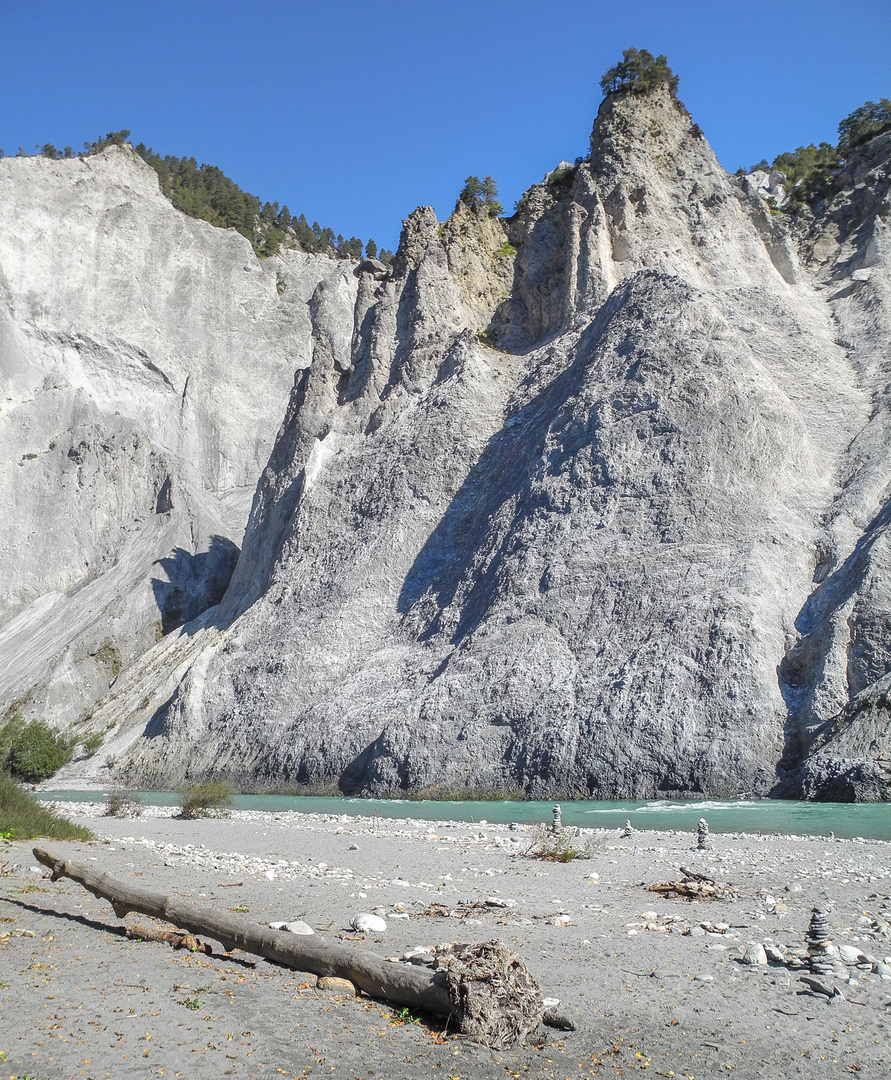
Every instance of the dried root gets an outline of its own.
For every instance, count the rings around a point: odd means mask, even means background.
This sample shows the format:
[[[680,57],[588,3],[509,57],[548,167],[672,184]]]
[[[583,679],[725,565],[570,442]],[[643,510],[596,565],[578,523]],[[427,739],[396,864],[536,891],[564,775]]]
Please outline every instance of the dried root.
[[[525,1039],[543,1022],[545,1011],[541,990],[521,958],[499,940],[494,941],[455,945],[449,954],[439,959],[438,966],[445,972],[445,984],[462,1032],[495,1049],[503,1049]]]

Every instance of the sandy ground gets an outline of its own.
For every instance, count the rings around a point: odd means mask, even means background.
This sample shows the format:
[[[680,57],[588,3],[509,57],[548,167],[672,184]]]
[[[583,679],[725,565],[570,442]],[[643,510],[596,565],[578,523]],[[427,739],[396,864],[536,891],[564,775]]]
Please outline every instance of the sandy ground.
[[[78,817],[103,838],[96,843],[45,843],[52,850],[140,884],[238,912],[257,923],[301,918],[331,938],[397,958],[411,946],[503,938],[522,955],[543,988],[577,1024],[576,1032],[547,1031],[544,1044],[497,1053],[448,1031],[434,1018],[403,1017],[382,1003],[317,990],[313,978],[240,953],[209,957],[124,938],[111,907],[68,880],[51,883],[36,866],[29,843],[3,844],[0,856],[0,1004],[0,1076],[119,1078],[191,1077],[343,1077],[369,1080],[621,1076],[644,1071],[662,1077],[833,1078],[855,1074],[875,1080],[891,1077],[891,980],[857,966],[835,980],[847,999],[833,1005],[800,982],[800,972],[778,963],[757,967],[740,962],[750,940],[802,951],[812,906],[829,906],[834,941],[891,963],[891,900],[891,846],[888,842],[714,835],[712,852],[697,852],[691,834],[595,832],[593,857],[560,865],[525,858],[530,829],[242,811],[225,820],[180,821],[155,808],[136,821],[94,817],[102,808],[81,805]],[[735,899],[704,902],[667,899],[646,890],[649,884],[678,879],[681,865],[735,885]],[[353,914],[386,910],[388,929],[375,940],[359,941],[347,927]],[[460,906],[493,897],[516,902],[510,908]],[[434,902],[467,917],[436,917],[422,913]],[[142,916],[130,915],[127,925],[151,923]]]

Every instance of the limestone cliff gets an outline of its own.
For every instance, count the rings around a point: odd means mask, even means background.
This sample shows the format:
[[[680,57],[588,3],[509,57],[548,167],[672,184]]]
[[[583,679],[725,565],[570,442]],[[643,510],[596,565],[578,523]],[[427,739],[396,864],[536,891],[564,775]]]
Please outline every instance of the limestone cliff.
[[[355,282],[348,266],[296,253],[260,262],[245,238],[184,216],[161,195],[155,173],[127,148],[111,148],[96,156],[54,162],[41,157],[0,159],[0,584],[0,702],[62,724],[82,718],[128,665],[165,633],[218,601],[228,585],[256,481],[265,463],[296,371],[308,365],[313,325],[307,301],[322,283],[343,294],[351,326]]]
[[[311,348],[257,486],[242,549],[224,597],[127,666],[92,718],[131,779],[165,785],[208,774],[254,784],[302,784],[365,792],[521,788],[534,795],[622,797],[803,793],[810,797],[888,798],[891,748],[887,700],[890,567],[886,550],[889,435],[885,372],[889,346],[889,136],[874,139],[853,156],[837,195],[796,232],[760,200],[757,183],[726,175],[686,111],[665,92],[607,98],[595,122],[590,162],[559,168],[526,193],[510,220],[463,206],[443,225],[424,207],[406,220],[392,276],[331,274],[306,291]]]

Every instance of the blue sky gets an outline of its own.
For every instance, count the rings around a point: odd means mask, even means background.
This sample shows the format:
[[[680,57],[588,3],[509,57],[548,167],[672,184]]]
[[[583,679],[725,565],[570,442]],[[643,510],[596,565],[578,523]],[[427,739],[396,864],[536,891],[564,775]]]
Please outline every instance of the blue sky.
[[[84,141],[123,127],[162,153],[192,156],[219,166],[245,189],[340,231],[395,248],[402,219],[418,204],[433,204],[441,219],[448,215],[467,174],[495,176],[506,208],[559,161],[583,155],[600,97],[599,76],[631,46],[665,54],[680,79],[680,95],[729,171],[809,142],[834,141],[839,120],[865,101],[891,96],[891,2],[887,0],[779,0],[761,5],[733,0],[540,0],[363,0],[252,0],[0,0],[0,145],[8,155],[46,142],[80,149]]]

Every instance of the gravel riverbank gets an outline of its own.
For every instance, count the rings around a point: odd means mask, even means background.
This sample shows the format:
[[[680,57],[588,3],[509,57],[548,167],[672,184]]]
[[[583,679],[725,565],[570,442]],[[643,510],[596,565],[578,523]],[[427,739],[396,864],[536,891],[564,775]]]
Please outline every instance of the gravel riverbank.
[[[442,1021],[401,1015],[380,1002],[318,990],[313,977],[237,953],[209,957],[123,937],[111,907],[68,880],[50,883],[24,843],[4,844],[5,873],[0,880],[0,1048],[5,1075],[56,1077],[345,1077],[368,1080],[611,1076],[647,1071],[667,1077],[832,1078],[854,1074],[884,1080],[891,1074],[891,962],[891,845],[885,841],[713,835],[711,851],[697,851],[694,835],[671,832],[590,832],[591,857],[562,864],[524,858],[534,833],[529,827],[242,811],[220,820],[180,821],[166,808],[147,807],[141,819],[106,819],[98,802],[65,808],[101,836],[94,844],[48,842],[41,845],[130,881],[233,912],[257,923],[303,919],[319,933],[395,958],[418,946],[502,938],[525,959],[543,989],[577,1025],[573,1033],[548,1030],[544,1045],[496,1053],[442,1029]],[[821,982],[842,992],[833,1000],[801,981],[808,926],[814,906],[827,909],[832,940],[849,960]],[[706,902],[664,898],[647,886],[681,878],[681,867],[733,885],[733,896]],[[383,912],[388,930],[360,941],[348,923],[359,912]],[[743,963],[751,941],[766,947],[768,964]],[[124,923],[148,926],[152,920],[130,914]]]

